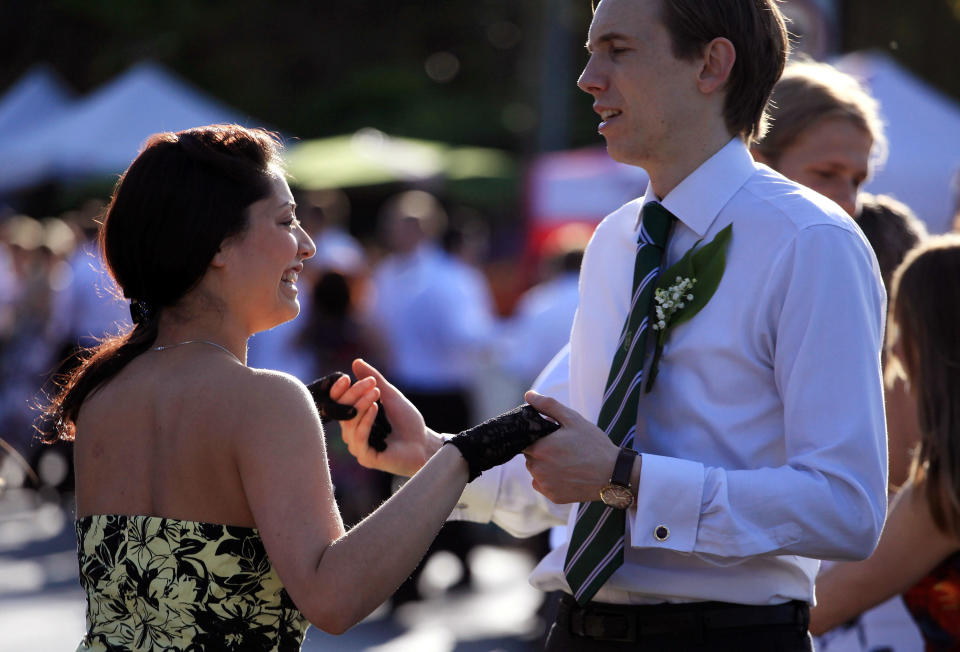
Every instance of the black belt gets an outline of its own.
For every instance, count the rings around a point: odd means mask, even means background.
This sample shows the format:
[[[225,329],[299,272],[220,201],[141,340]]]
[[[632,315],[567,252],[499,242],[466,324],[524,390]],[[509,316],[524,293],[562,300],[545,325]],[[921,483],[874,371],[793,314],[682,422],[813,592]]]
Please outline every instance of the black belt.
[[[570,595],[564,593],[561,598],[560,617],[566,612],[571,634],[597,640],[635,642],[645,638],[680,634],[686,636],[704,632],[742,628],[779,627],[795,627],[805,632],[809,622],[809,605],[801,601],[794,601],[783,604],[758,606],[716,602],[701,602],[674,604],[624,605],[600,603],[591,603],[581,608]]]

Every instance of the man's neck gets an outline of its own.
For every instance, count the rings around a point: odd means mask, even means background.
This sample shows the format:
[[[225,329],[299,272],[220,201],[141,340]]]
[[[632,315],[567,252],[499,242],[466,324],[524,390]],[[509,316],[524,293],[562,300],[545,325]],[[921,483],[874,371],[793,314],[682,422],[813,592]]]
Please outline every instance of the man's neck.
[[[695,137],[677,145],[673,151],[665,152],[660,160],[652,161],[646,168],[650,181],[651,186],[658,199],[662,199],[706,161],[728,144],[732,137],[724,128],[702,137]]]

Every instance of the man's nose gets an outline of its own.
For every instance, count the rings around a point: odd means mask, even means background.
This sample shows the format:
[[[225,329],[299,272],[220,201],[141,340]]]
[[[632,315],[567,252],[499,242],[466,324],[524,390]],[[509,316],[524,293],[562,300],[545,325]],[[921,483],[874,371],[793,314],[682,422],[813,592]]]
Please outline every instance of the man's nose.
[[[599,71],[593,55],[591,55],[577,82],[578,87],[585,92],[593,94],[603,89],[602,76]]]

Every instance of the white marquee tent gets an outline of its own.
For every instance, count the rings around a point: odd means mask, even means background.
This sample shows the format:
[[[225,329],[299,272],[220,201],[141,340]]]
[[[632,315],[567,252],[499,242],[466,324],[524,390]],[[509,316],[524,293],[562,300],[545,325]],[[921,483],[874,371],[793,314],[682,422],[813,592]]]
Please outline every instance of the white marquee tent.
[[[94,175],[119,174],[131,162],[148,136],[159,131],[174,131],[211,123],[230,122],[253,125],[251,121],[187,85],[156,64],[141,63],[72,105],[69,110],[35,129],[0,143],[0,194],[49,180],[68,180]]]
[[[870,192],[891,194],[911,207],[926,224],[932,233],[949,231],[957,206],[960,165],[960,106],[912,75],[884,53],[864,52],[846,55],[834,63],[838,68],[860,79],[880,103],[889,143],[889,159],[864,189]]]
[[[63,115],[73,102],[72,94],[51,69],[42,63],[29,70],[0,97],[0,147],[9,140],[21,137],[38,127],[52,122]]]

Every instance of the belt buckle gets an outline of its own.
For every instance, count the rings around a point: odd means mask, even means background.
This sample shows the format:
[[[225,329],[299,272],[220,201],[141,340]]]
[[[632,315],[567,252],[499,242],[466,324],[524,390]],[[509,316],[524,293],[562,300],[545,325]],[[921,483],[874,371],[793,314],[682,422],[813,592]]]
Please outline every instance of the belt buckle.
[[[583,631],[585,636],[598,640],[617,642],[636,642],[638,638],[637,618],[633,615],[625,613],[601,610],[591,610],[583,616]],[[617,627],[611,628],[612,621],[624,624],[623,628]]]

